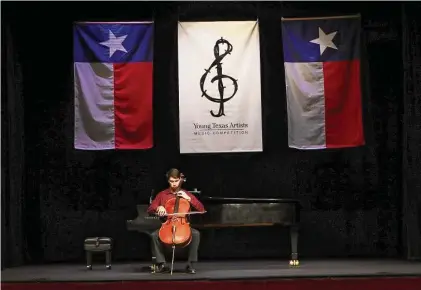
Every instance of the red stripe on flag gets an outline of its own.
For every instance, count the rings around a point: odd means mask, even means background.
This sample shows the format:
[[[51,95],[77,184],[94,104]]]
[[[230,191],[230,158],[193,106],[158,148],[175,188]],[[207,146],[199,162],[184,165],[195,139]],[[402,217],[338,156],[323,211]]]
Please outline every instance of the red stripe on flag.
[[[147,149],[153,147],[153,130],[152,87],[153,63],[143,62],[137,62],[135,63],[130,63],[114,64],[114,94],[115,128],[115,149]]]
[[[361,100],[360,71],[360,60],[348,61],[327,62],[323,63],[324,81],[325,105],[325,120],[326,142],[326,147],[331,148],[350,147],[364,145],[364,141]]]

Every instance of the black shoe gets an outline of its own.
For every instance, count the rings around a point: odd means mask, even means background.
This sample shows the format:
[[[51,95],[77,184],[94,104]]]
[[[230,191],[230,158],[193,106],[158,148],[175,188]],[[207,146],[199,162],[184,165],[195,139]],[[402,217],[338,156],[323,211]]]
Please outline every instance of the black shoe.
[[[191,274],[195,274],[196,272],[196,271],[193,267],[192,265],[187,265],[186,268],[186,273]]]
[[[163,263],[156,265],[155,272],[156,273],[165,273],[169,271],[168,267],[166,267],[165,263]]]

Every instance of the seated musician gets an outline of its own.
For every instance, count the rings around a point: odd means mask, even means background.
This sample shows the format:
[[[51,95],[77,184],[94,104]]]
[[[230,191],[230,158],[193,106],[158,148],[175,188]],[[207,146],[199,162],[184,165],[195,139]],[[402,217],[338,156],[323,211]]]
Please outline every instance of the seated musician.
[[[169,188],[159,192],[148,208],[147,212],[150,214],[156,214],[159,216],[165,216],[166,211],[164,206],[167,200],[177,195],[189,201],[192,207],[201,212],[205,211],[203,204],[192,194],[180,187],[180,183],[182,175],[178,169],[170,169],[167,174],[167,180],[169,184]],[[185,272],[193,274],[195,273],[194,264],[198,259],[198,250],[200,242],[200,232],[193,228],[191,228],[192,238],[191,242],[188,246],[188,261]],[[166,271],[165,262],[165,258],[163,250],[163,246],[159,238],[159,230],[156,230],[152,235],[152,253],[156,258],[157,267],[156,272],[158,273]]]

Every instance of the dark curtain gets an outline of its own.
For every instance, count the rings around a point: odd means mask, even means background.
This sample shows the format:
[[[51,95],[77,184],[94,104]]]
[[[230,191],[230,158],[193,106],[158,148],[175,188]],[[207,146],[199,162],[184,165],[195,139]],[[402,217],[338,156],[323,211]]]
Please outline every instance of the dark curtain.
[[[15,48],[14,41],[10,27],[2,25],[2,202],[1,206],[2,214],[2,267],[15,266],[22,264],[25,260],[26,244],[24,225],[25,199],[25,161],[24,138],[24,113],[22,87],[23,89],[21,66]]]
[[[408,259],[421,259],[421,125],[421,29],[421,23],[420,18],[421,4],[417,3],[406,3],[403,7],[403,52],[404,74],[404,106],[403,129],[403,226],[403,235],[405,255]]]
[[[25,220],[15,226],[25,225],[31,260],[58,261],[84,260],[83,239],[87,236],[109,236],[115,239],[114,260],[150,259],[148,240],[137,233],[127,232],[125,222],[136,216],[135,204],[148,202],[151,188],[158,190],[165,186],[164,173],[171,167],[179,167],[187,176],[189,188],[197,187],[206,195],[236,197],[259,197],[298,198],[303,205],[299,249],[301,257],[398,256],[400,247],[400,230],[402,166],[401,149],[402,80],[401,17],[399,3],[368,3],[353,2],[351,6],[342,3],[242,2],[219,3],[209,2],[170,3],[160,2],[107,2],[91,8],[84,3],[27,2],[25,8],[8,1],[9,12],[18,11],[15,25],[25,66],[25,141],[26,175]],[[251,20],[259,18],[260,34],[264,152],[259,154],[237,154],[182,156],[178,151],[177,20]],[[362,62],[364,73],[364,121],[367,145],[359,148],[305,152],[287,148],[287,121],[280,17],[350,14],[361,13],[366,49]],[[77,151],[73,149],[73,111],[72,82],[72,21],[99,21],[144,20],[153,18],[155,23],[154,90],[154,124],[155,146],[152,150],[116,152]],[[275,228],[246,229],[220,229],[213,236],[204,231],[200,251],[200,258],[248,258],[287,257],[289,251],[288,232]],[[45,33],[28,33],[28,27],[35,22]],[[48,13],[51,9],[66,11],[67,15]],[[51,35],[54,35],[55,48],[51,49]]]

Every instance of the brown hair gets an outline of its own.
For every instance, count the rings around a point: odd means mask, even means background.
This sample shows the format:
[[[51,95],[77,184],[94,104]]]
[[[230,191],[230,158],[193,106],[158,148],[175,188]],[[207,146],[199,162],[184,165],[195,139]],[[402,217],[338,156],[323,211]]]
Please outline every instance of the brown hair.
[[[167,180],[169,180],[169,178],[177,178],[175,179],[181,178],[181,173],[178,169],[174,168],[170,169],[166,174]]]

